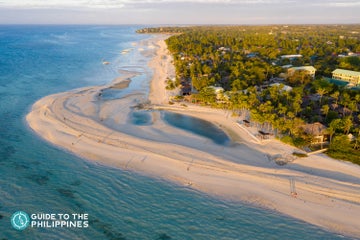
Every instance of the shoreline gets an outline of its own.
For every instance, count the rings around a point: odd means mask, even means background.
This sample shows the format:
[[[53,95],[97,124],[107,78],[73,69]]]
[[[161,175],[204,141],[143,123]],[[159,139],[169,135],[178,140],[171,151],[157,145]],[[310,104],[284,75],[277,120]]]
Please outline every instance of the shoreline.
[[[321,154],[297,159],[284,166],[279,166],[266,156],[278,154],[291,154],[295,148],[274,140],[258,143],[250,139],[245,131],[238,126],[236,120],[228,116],[221,110],[190,105],[186,107],[178,105],[167,105],[168,93],[165,89],[165,80],[175,74],[172,64],[172,57],[168,54],[164,40],[169,35],[159,35],[145,41],[151,58],[148,66],[153,69],[149,99],[155,107],[203,119],[211,122],[238,137],[235,141],[239,143],[234,146],[226,147],[214,144],[201,137],[170,126],[164,123],[156,110],[151,112],[152,126],[135,126],[128,121],[133,111],[133,107],[140,104],[145,95],[141,93],[134,93],[119,99],[104,101],[99,98],[99,92],[113,85],[89,87],[52,95],[42,98],[34,104],[31,111],[26,117],[29,127],[44,139],[81,157],[108,165],[134,171],[168,180],[218,197],[236,201],[242,201],[287,215],[321,227],[330,231],[348,236],[360,237],[360,223],[357,218],[360,213],[360,166],[345,162],[334,160]],[[126,80],[137,75],[129,72],[111,84],[119,86],[126,86]],[[291,196],[291,181],[295,181],[297,197]]]

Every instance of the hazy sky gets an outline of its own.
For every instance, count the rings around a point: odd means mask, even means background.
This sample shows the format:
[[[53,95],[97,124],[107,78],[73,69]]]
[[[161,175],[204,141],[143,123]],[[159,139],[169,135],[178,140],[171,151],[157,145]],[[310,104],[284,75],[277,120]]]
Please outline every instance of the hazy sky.
[[[0,24],[36,23],[45,24],[66,24],[70,23],[83,24],[285,24],[308,23],[360,23],[360,0],[0,0]]]

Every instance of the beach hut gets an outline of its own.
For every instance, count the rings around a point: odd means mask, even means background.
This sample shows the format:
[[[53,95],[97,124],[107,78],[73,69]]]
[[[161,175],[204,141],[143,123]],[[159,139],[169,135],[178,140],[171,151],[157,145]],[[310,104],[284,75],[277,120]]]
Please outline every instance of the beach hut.
[[[269,139],[272,134],[270,133],[259,130],[258,133],[259,131],[259,135],[261,139]]]
[[[314,144],[318,143],[322,143],[326,141],[327,141],[329,135],[327,133],[327,128],[322,124],[318,122],[314,122],[316,123],[308,124],[307,124],[303,126],[302,127],[305,133],[313,137],[312,143]]]

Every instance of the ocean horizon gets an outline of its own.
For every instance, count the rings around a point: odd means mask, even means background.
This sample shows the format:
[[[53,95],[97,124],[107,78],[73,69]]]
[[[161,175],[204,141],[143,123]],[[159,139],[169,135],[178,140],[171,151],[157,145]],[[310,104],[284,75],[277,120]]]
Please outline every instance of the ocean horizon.
[[[279,213],[244,203],[231,201],[210,195],[154,177],[149,177],[144,174],[111,167],[83,159],[45,141],[28,127],[25,117],[37,100],[48,95],[83,87],[108,84],[120,75],[119,70],[137,70],[140,74],[130,84],[124,93],[139,92],[148,93],[152,71],[146,66],[151,57],[142,55],[137,43],[152,36],[134,33],[143,26],[137,25],[0,25],[0,111],[2,121],[0,128],[0,239],[247,239],[351,239]],[[13,228],[10,221],[12,214],[18,211],[30,213],[68,214],[85,213],[89,215],[88,228],[28,228],[20,232]]]

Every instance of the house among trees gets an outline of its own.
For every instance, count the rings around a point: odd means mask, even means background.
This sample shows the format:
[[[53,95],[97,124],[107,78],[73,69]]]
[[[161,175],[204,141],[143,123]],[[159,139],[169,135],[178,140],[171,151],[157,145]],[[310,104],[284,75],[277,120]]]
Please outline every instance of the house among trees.
[[[293,76],[295,73],[296,72],[302,71],[306,73],[306,74],[310,76],[314,79],[315,78],[315,74],[316,70],[313,66],[302,66],[298,67],[292,67],[288,69],[288,76]]]
[[[341,69],[337,69],[332,72],[332,78],[338,80],[340,80],[348,82],[353,85],[358,86],[356,85],[360,85],[360,72],[353,71]]]
[[[319,122],[314,122],[316,123],[308,124],[302,126],[303,131],[308,135],[312,137],[312,143],[322,143],[328,140],[327,128],[322,124]]]
[[[281,83],[274,83],[270,84],[270,87],[275,86],[279,87],[281,86],[282,88],[278,90],[283,91],[289,92],[293,90],[293,88],[291,86],[285,85]]]
[[[215,94],[220,94],[224,92],[224,88],[215,86],[211,86],[208,88],[212,88],[214,90]]]
[[[302,58],[303,56],[299,54],[294,54],[290,55],[283,55],[282,54],[281,59],[288,59],[292,60],[298,58]]]
[[[224,97],[224,88],[221,87],[211,86],[209,88],[213,89],[216,96],[216,99],[219,100],[223,99]]]

